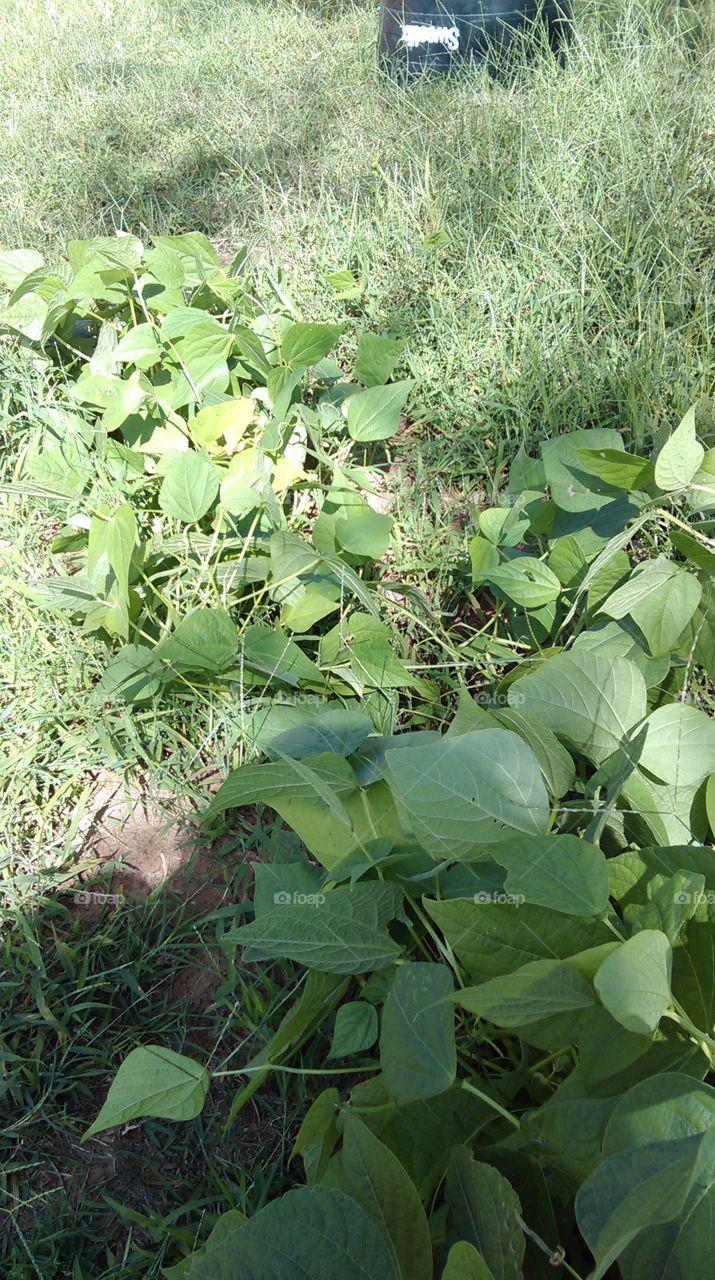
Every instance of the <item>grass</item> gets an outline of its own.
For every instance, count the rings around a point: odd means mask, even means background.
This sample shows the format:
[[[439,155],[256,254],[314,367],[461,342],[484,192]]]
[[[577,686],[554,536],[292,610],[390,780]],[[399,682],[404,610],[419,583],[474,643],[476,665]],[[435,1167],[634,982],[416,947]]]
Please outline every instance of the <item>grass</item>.
[[[126,227],[144,234],[204,229],[227,254],[243,241],[284,280],[310,319],[344,316],[406,337],[405,372],[419,380],[414,415],[394,479],[399,571],[434,594],[458,572],[470,503],[493,490],[518,443],[579,426],[616,426],[643,448],[696,399],[713,393],[713,5],[661,0],[585,0],[579,7],[577,40],[564,69],[543,60],[501,85],[478,75],[403,89],[377,74],[374,57],[375,16],[371,4],[200,0],[7,0],[0,11],[4,64],[0,104],[7,127],[0,142],[0,247],[23,244],[54,253],[70,239]],[[4,943],[2,1006],[4,1197],[0,1252],[7,1277],[82,1280],[158,1275],[228,1203],[255,1208],[285,1175],[287,1127],[310,1085],[298,1076],[279,1077],[242,1115],[239,1129],[223,1132],[234,1088],[229,1079],[199,1123],[173,1127],[153,1122],[93,1148],[78,1143],[117,1062],[130,1045],[151,1040],[228,1059],[261,1046],[286,994],[278,971],[220,972],[201,1003],[172,984],[177,971],[213,968],[221,908],[240,901],[246,859],[266,856],[284,837],[271,830],[240,830],[209,876],[220,906],[208,914],[166,885],[93,917],[56,892],[83,846],[97,776],[107,769],[156,798],[169,818],[203,801],[210,771],[235,765],[240,711],[230,690],[207,691],[199,700],[173,694],[157,718],[145,711],[97,713],[89,695],[103,662],[101,642],[56,619],[51,625],[9,591],[0,618],[5,756],[0,766]],[[9,494],[0,509],[4,583],[36,574],[48,557],[51,516],[31,499]],[[0,349],[4,474],[8,479],[47,392],[40,374],[12,352]],[[327,276],[345,267],[365,282],[360,299],[338,300]]]
[[[343,311],[325,277],[347,266],[366,278],[366,298],[353,309],[408,338],[409,369],[420,381],[420,414],[440,443],[439,463],[462,475],[533,435],[584,425],[619,425],[638,442],[708,389],[707,353],[712,342],[713,112],[710,0],[698,6],[701,34],[685,39],[690,6],[658,0],[586,0],[581,4],[577,40],[565,70],[544,59],[505,87],[478,77],[418,87],[407,94],[378,74],[374,57],[375,19],[371,4],[291,4],[287,0],[173,3],[163,0],[101,0],[53,5],[4,5],[0,33],[6,54],[2,116],[11,123],[4,145],[0,199],[0,242],[48,247],[119,226],[146,233],[198,227],[228,248],[247,238],[264,258],[282,268],[311,316]]]

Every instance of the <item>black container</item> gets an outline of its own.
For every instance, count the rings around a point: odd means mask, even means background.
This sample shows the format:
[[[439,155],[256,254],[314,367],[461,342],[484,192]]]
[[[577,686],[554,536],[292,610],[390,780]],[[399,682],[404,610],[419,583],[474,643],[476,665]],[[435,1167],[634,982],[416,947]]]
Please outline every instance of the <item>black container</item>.
[[[530,40],[535,48],[543,36],[543,23],[551,49],[560,54],[570,34],[572,18],[570,0],[382,0],[379,49],[381,61],[391,70],[412,76],[425,71],[446,72],[465,62],[486,63],[492,75],[497,73],[500,53],[506,52],[516,41],[527,52]]]

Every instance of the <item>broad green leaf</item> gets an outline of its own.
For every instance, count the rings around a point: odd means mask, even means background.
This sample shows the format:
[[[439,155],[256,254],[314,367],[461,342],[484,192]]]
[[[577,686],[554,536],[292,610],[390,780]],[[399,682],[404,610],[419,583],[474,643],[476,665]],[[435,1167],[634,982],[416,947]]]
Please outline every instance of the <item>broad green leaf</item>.
[[[481,576],[491,587],[495,588],[512,603],[527,609],[537,609],[558,599],[561,592],[561,583],[548,566],[536,558],[524,555],[516,558],[496,568],[487,568],[483,570]]]
[[[41,253],[30,249],[17,249],[0,252],[0,283],[14,291],[30,273],[37,271],[44,266],[44,259]]]
[[[548,727],[559,737],[589,756],[598,765],[614,752],[628,732],[646,715],[646,688],[641,672],[626,658],[603,659],[587,651],[572,655],[559,654],[542,664],[538,670],[513,682],[507,691],[510,704]]]
[[[521,1028],[548,1018],[589,1008],[594,1004],[593,988],[569,963],[552,960],[537,960],[509,974],[494,978],[480,985],[461,989],[454,998],[460,1006],[501,1027],[510,1028]]]
[[[638,1034],[647,1034],[654,1031],[671,1002],[670,985],[672,953],[668,937],[658,930],[644,930],[625,942],[605,960],[597,972],[594,984],[601,1001],[615,1019],[629,1030]]]
[[[580,1188],[576,1198],[576,1214],[579,1228],[596,1260],[596,1267],[592,1274],[593,1280],[600,1280],[626,1247],[641,1231],[650,1230],[677,1217],[698,1180],[705,1177],[711,1182],[715,1132],[711,1131],[673,1141],[659,1141],[621,1151],[606,1158]]]
[[[496,846],[493,852],[494,860],[507,869],[506,891],[516,897],[522,896],[526,901],[577,916],[600,916],[608,906],[609,886],[606,860],[601,850],[576,836],[556,834],[513,838],[507,843]]]
[[[646,562],[642,570],[634,572],[628,582],[616,590],[601,606],[601,611],[616,619],[630,615],[643,633],[654,657],[669,653],[692,618],[701,600],[702,588],[696,577],[662,557]]]
[[[650,1227],[639,1234],[620,1256],[618,1263],[623,1280],[680,1280],[692,1272],[693,1259],[705,1259],[715,1254],[715,1187],[704,1188],[702,1182],[695,1182],[679,1215],[665,1224]]]
[[[106,1100],[98,1116],[84,1135],[83,1140],[105,1130],[127,1122],[138,1117],[157,1117],[179,1121],[191,1120],[201,1113],[211,1079],[208,1070],[192,1059],[158,1045],[148,1045],[132,1050],[121,1064],[112,1083]]]
[[[615,430],[598,428],[577,431],[545,441],[541,446],[546,479],[554,502],[562,509],[569,512],[594,511],[613,501],[617,494],[612,487],[591,473],[584,464],[580,454],[582,449],[593,450],[622,450],[622,439]]]
[[[704,448],[697,440],[695,430],[695,408],[691,407],[677,428],[662,447],[655,462],[655,481],[659,488],[667,492],[675,492],[687,488],[700,468],[705,452]]]
[[[685,1138],[715,1129],[715,1089],[691,1076],[676,1072],[665,1072],[638,1083],[619,1100],[605,1129],[602,1148],[604,1157],[635,1147]]]
[[[478,535],[470,542],[470,555],[473,584],[482,580],[488,580],[489,572],[498,568],[500,561],[499,553],[496,546],[486,538]]]
[[[208,819],[228,809],[261,802],[272,804],[277,800],[292,798],[315,800],[320,798],[320,791],[316,789],[316,780],[321,787],[329,787],[336,796],[345,796],[356,789],[355,775],[346,761],[329,753],[306,761],[310,766],[310,775],[297,771],[296,762],[287,760],[265,764],[244,765],[228,776],[209,806],[204,817]]]
[[[314,1280],[402,1280],[383,1236],[375,1228],[374,1220],[352,1199],[338,1190],[319,1186],[290,1191],[267,1205],[234,1232],[227,1234],[215,1248],[196,1255],[190,1280],[254,1280],[276,1280],[278,1276],[307,1277]]]
[[[680,870],[653,890],[649,901],[644,906],[630,909],[625,916],[635,930],[656,929],[666,934],[671,944],[675,944],[687,923],[697,911],[699,902],[704,899],[705,877],[690,871]]]
[[[189,431],[193,440],[200,446],[211,445],[221,438],[225,440],[227,452],[232,453],[243,437],[256,412],[257,404],[251,397],[242,397],[228,400],[218,404],[205,406],[189,421]]]
[[[242,657],[245,664],[268,677],[296,687],[303,683],[320,689],[325,682],[321,672],[296,643],[276,630],[257,622],[247,628],[243,636]]]
[[[645,722],[646,736],[639,758],[639,765],[664,782],[669,782],[677,786],[691,786],[699,784],[715,770],[715,722],[705,711],[683,702],[677,701],[660,707],[650,714]]]
[[[291,1162],[298,1155],[302,1157],[309,1185],[320,1181],[339,1138],[337,1115],[341,1100],[337,1088],[331,1087],[322,1092],[311,1105],[300,1127],[291,1155]]]
[[[441,1280],[494,1280],[493,1274],[489,1269],[478,1251],[468,1241],[459,1241],[451,1247],[442,1275]]]
[[[297,322],[290,326],[283,337],[281,351],[286,364],[293,370],[302,369],[315,365],[331,350],[343,332],[344,326],[338,325]]]
[[[225,938],[248,948],[244,956],[247,962],[275,959],[289,959],[321,972],[340,975],[364,973],[388,967],[401,955],[401,948],[387,934],[386,923],[399,912],[399,893],[383,894],[384,904],[380,903],[377,891],[395,890],[395,886],[371,884],[356,885],[354,889],[340,888],[320,896],[313,906],[293,904],[289,907],[279,906],[249,924],[229,932]]]
[[[193,671],[219,672],[225,669],[235,660],[238,647],[238,637],[236,625],[224,610],[216,608],[201,608],[195,610],[179,623],[171,634],[161,641],[154,652],[156,656],[171,664],[174,668]]]
[[[613,487],[627,490],[648,488],[654,480],[654,471],[653,466],[648,459],[631,454],[619,449],[605,448],[603,449],[579,449],[578,455],[586,469]]]
[[[341,607],[342,593],[340,586],[332,577],[327,575],[313,575],[307,584],[300,583],[299,594],[293,596],[290,602],[283,605],[280,616],[280,625],[296,633],[304,633],[312,630],[317,622]]]
[[[488,729],[448,738],[406,751],[387,751],[388,782],[404,826],[435,858],[461,858],[473,853],[476,847],[498,838],[505,827],[535,834],[545,831],[549,818],[548,798],[536,757],[520,737],[508,730]]]
[[[373,731],[372,721],[360,712],[341,709],[326,709],[320,715],[284,732],[269,741],[265,753],[276,758],[286,756],[295,759],[318,755],[324,752],[331,752],[343,757],[352,755]]]
[[[521,1121],[522,1131],[527,1138],[537,1140],[540,1156],[548,1166],[556,1169],[572,1182],[579,1186],[601,1161],[601,1146],[606,1125],[616,1105],[617,1098],[560,1097],[558,1092],[538,1110],[527,1114]]]
[[[121,337],[114,350],[113,354],[115,362],[132,364],[143,369],[149,368],[160,359],[162,349],[155,327],[147,322],[129,327]]]
[[[380,1055],[384,1080],[390,1097],[401,1104],[435,1096],[449,1088],[456,1077],[456,1063],[452,974],[445,965],[409,961],[399,966],[384,1007],[380,1043]]]
[[[364,332],[359,337],[354,374],[355,378],[366,388],[386,383],[393,371],[404,349],[404,342],[381,335]]]
[[[289,910],[295,905],[315,905],[319,898],[322,900],[323,873],[321,869],[303,861],[283,862],[274,861],[269,863],[255,863],[254,868],[254,899],[253,903],[256,920],[277,908]]]
[[[347,421],[349,434],[355,441],[368,442],[387,439],[395,434],[399,427],[401,412],[408,396],[414,385],[414,381],[408,380],[384,386],[371,387],[350,397],[347,409]]]
[[[535,721],[515,708],[501,705],[494,709],[494,716],[499,723],[518,734],[533,751],[538,761],[549,792],[557,799],[565,795],[573,785],[575,774],[575,768],[572,758],[553,733],[543,724]]]
[[[578,584],[586,571],[587,563],[585,554],[576,538],[571,535],[555,539],[552,543],[550,552],[547,558],[548,568],[555,573],[562,586],[573,586]]]
[[[347,1112],[344,1123],[344,1136],[339,1186],[369,1214],[389,1249],[401,1280],[433,1280],[432,1244],[428,1222],[415,1186],[394,1154],[376,1138],[356,1115]]]
[[[208,458],[190,449],[174,460],[165,475],[159,493],[159,505],[166,514],[183,522],[191,523],[198,521],[209,511],[219,494],[219,479],[215,468]]]
[[[710,511],[715,505],[715,449],[710,448],[705,453],[700,467],[692,480],[687,497],[690,507],[697,511]]]
[[[446,1180],[446,1197],[458,1235],[477,1249],[495,1280],[522,1280],[525,1240],[521,1222],[522,1208],[518,1197],[508,1180],[492,1166],[475,1160],[466,1146],[455,1146],[452,1151]]]
[[[193,1269],[196,1259],[218,1249],[224,1239],[233,1235],[247,1220],[246,1215],[238,1209],[232,1209],[221,1214],[202,1248],[189,1256],[180,1263],[170,1268],[164,1268],[162,1273],[166,1280],[191,1280],[194,1273]]]
[[[337,1014],[329,1059],[345,1057],[368,1050],[377,1041],[378,1029],[377,1012],[373,1005],[361,1000],[346,1003],[340,1007]]]
[[[515,504],[511,506],[487,508],[479,513],[478,520],[479,533],[492,544],[510,547],[515,547],[522,541],[529,527],[529,520]]]
[[[108,664],[97,687],[99,692],[105,696],[119,695],[126,701],[132,703],[146,701],[155,695],[162,685],[164,673],[155,651],[142,645],[131,644],[122,646]]]
[[[528,904],[519,905],[509,902],[488,902],[460,899],[441,902],[425,899],[424,904],[429,914],[441,930],[461,964],[475,982],[509,973],[536,959],[562,959],[613,940],[613,935],[601,921],[570,917],[549,909]]]
[[[383,556],[389,545],[393,522],[391,517],[378,514],[365,503],[365,509],[358,512],[347,510],[336,517],[334,528],[336,544],[344,551],[357,557],[378,560]]]

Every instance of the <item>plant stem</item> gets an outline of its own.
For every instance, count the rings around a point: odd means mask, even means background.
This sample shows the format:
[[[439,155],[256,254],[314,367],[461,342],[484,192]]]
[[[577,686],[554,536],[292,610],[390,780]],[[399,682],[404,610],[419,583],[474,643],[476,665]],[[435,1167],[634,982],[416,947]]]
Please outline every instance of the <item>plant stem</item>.
[[[495,1100],[467,1081],[461,1081],[461,1087],[479,1098],[492,1108],[517,1129],[520,1129],[520,1122],[513,1116]]]

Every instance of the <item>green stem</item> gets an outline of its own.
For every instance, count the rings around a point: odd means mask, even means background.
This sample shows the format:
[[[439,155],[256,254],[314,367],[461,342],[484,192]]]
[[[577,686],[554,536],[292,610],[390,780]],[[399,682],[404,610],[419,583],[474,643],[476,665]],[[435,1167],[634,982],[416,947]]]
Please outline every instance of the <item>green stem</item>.
[[[219,1078],[253,1074],[273,1071],[304,1076],[319,1076],[341,1074],[355,1075],[367,1071],[381,1071],[380,1064],[357,1065],[346,1068],[314,1069],[295,1068],[267,1063],[259,1066],[233,1070],[221,1071],[212,1073],[213,1078]]]
[[[467,1081],[461,1081],[461,1087],[479,1098],[491,1107],[514,1127],[520,1130],[520,1122],[513,1116],[495,1100]]]

